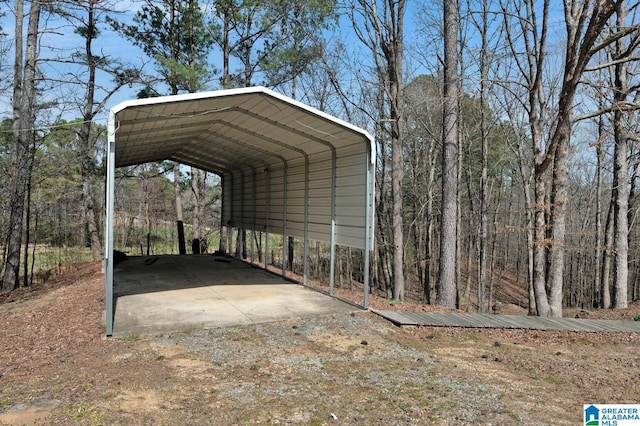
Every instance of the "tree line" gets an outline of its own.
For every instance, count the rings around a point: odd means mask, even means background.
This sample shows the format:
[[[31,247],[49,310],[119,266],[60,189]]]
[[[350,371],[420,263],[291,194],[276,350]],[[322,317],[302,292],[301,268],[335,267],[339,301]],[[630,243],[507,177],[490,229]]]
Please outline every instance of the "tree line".
[[[12,110],[2,121],[0,231],[3,236],[2,291],[27,284],[29,244],[89,245],[94,260],[101,259],[104,126],[95,119],[104,113],[115,93],[133,85],[142,97],[257,85],[268,86],[366,129],[374,135],[377,144],[375,253],[372,257],[373,287],[399,301],[410,295],[425,302],[482,311],[493,308],[501,282],[508,276],[527,296],[529,314],[561,317],[563,306],[622,308],[640,296],[638,250],[637,72],[640,35],[636,4],[621,0],[461,0],[438,2],[423,0],[260,0],[171,0],[134,2],[137,12],[125,16],[107,1],[17,2],[7,9],[2,22],[12,22],[16,36],[3,34],[0,70],[13,85],[1,88],[3,97],[11,100]],[[119,171],[119,183],[139,191],[122,206],[123,217],[134,212],[146,218],[147,242],[151,237],[150,207],[175,224],[180,253],[186,252],[183,210],[191,223],[188,233],[194,243],[205,242],[217,219],[211,213],[219,193],[205,171],[192,169],[187,173],[178,164],[158,164]],[[102,40],[113,37],[138,48],[144,56],[138,62],[106,52]],[[74,34],[75,45],[52,47],[52,33]]]

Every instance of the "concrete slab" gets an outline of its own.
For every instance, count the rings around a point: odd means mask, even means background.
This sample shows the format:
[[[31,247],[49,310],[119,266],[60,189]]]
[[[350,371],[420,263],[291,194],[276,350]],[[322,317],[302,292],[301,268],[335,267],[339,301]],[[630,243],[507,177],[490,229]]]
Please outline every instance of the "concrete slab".
[[[232,258],[210,255],[129,257],[114,268],[114,288],[115,304],[113,337],[131,334],[157,334],[198,329],[266,322],[321,315],[359,311],[356,307],[286,280],[281,277]]]

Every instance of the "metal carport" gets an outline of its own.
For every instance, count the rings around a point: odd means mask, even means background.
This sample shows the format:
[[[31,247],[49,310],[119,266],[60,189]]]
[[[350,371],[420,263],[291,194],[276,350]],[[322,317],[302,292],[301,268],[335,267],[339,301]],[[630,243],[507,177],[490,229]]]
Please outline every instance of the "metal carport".
[[[106,335],[112,335],[114,302],[113,287],[113,241],[115,168],[164,160],[170,160],[218,174],[222,179],[222,225],[232,229],[258,231],[271,233],[302,238],[304,242],[304,265],[303,284],[307,284],[308,240],[330,243],[330,288],[333,293],[336,245],[364,249],[364,306],[368,304],[369,280],[369,256],[373,243],[373,215],[375,151],[373,138],[366,131],[271,90],[261,87],[245,88],[125,101],[110,110],[108,125],[105,240],[105,273]]]

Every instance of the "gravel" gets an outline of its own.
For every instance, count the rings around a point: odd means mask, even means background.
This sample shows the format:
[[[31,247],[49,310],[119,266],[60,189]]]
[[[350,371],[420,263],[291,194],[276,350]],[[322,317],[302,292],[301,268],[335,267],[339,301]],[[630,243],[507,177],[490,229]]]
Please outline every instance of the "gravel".
[[[242,407],[241,412],[251,412],[253,419],[264,417],[265,421],[277,424],[307,424],[320,412],[327,411],[321,417],[338,423],[403,425],[423,422],[443,424],[477,424],[478,418],[513,417],[503,413],[499,393],[486,384],[469,382],[442,371],[426,345],[415,345],[402,330],[367,312],[348,315],[326,316],[272,323],[180,333],[156,337],[157,343],[178,346],[198,356],[222,374],[220,382],[215,388],[215,393],[232,407]]]

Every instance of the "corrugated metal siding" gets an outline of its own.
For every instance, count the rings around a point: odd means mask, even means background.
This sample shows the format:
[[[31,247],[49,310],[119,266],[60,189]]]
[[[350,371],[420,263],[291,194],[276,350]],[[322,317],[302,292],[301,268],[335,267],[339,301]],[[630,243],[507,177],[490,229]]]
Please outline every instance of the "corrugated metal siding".
[[[243,201],[242,224],[245,229],[255,229],[255,181],[254,183],[255,172],[252,168],[248,170],[244,170],[243,177],[242,197]]]
[[[234,227],[242,227],[242,176],[240,172],[234,172],[231,184],[232,188],[232,192],[231,196],[232,202],[232,223]]]
[[[266,231],[267,223],[269,232],[281,234],[284,230],[283,223],[283,202],[284,164],[273,163],[268,166],[268,171],[247,170],[233,174],[232,185],[227,184],[223,192],[225,199],[232,202],[224,202],[223,219],[226,224],[231,216],[235,227],[243,227],[249,230]],[[354,153],[351,146],[348,156],[336,158],[336,244],[363,248],[366,219],[363,214],[366,198],[366,153]],[[317,153],[309,159],[308,203],[309,207],[308,226],[308,238],[329,243],[331,239],[332,168],[331,152],[325,149],[325,152]],[[305,165],[303,157],[288,162],[287,178],[286,233],[299,238],[304,238],[305,211]],[[269,194],[265,191],[269,180]]]
[[[231,213],[232,207],[230,202],[232,190],[230,183],[231,181],[231,173],[222,173],[222,220],[221,218],[222,224],[226,226],[229,222],[231,217]]]
[[[267,204],[268,198],[267,186],[269,177],[269,168],[266,169],[258,170],[256,176],[256,181],[255,198],[254,198],[256,214],[255,223],[255,230],[266,231]]]
[[[283,225],[282,216],[284,212],[283,204],[284,196],[284,164],[273,164],[269,170],[269,191],[268,198],[265,198],[265,202],[268,200],[268,222],[265,216],[265,223],[268,223],[268,229],[263,229],[272,233],[282,234],[283,230]],[[265,205],[265,211],[267,206]]]
[[[367,151],[359,150],[354,146],[338,149],[336,187],[336,209],[339,213],[336,229],[338,244],[352,247],[364,248],[363,240],[366,234],[366,215],[362,215],[361,211],[366,210],[367,200]]]

